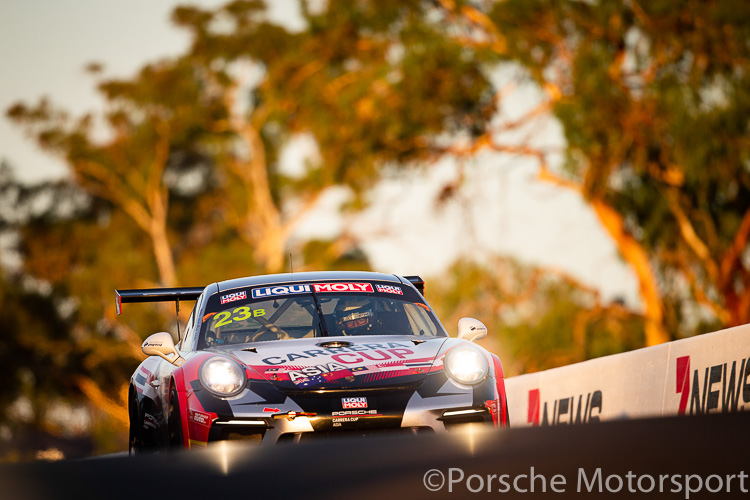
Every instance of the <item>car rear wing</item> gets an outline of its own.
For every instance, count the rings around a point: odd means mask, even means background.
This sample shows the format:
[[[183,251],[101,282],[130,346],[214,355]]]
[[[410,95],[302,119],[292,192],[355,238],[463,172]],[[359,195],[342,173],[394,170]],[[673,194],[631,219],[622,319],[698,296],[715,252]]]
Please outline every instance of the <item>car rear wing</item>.
[[[425,284],[422,278],[418,276],[404,276],[404,280],[405,279],[408,281],[424,296],[424,292]]]
[[[116,311],[119,316],[122,311],[122,303],[164,302],[176,302],[178,305],[180,300],[196,300],[205,289],[202,287],[182,287],[180,288],[164,288],[115,290],[116,296]]]

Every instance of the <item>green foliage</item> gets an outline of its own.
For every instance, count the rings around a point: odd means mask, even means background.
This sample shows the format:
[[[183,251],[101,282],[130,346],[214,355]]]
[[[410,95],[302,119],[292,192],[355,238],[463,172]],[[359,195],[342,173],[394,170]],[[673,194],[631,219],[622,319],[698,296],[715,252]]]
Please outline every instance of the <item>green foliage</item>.
[[[214,12],[184,8],[176,13],[177,22],[192,31],[195,42],[190,56],[231,72],[233,62],[251,61],[260,66],[265,73],[263,82],[252,90],[253,110],[263,109],[269,116],[260,127],[267,153],[274,158],[291,133],[308,132],[315,137],[325,165],[320,182],[322,186],[343,183],[355,189],[367,188],[377,179],[377,167],[385,162],[403,163],[432,157],[440,147],[434,140],[439,134],[462,132],[477,133],[483,129],[494,109],[491,88],[476,54],[448,35],[445,24],[426,21],[436,9],[423,2],[401,2],[387,3],[332,1],[322,13],[306,13],[307,31],[293,34],[259,20],[257,2],[240,8],[236,2]],[[219,20],[234,28],[230,31],[211,29]]]
[[[729,326],[750,322],[750,271],[746,259],[750,216],[750,150],[748,117],[750,110],[750,17],[745,1],[708,2],[663,0],[644,2],[560,2],[513,0],[495,4],[490,14],[497,27],[508,36],[509,57],[521,61],[540,84],[558,86],[562,94],[553,110],[563,125],[568,145],[569,176],[580,183],[585,197],[607,203],[623,216],[630,233],[642,244],[652,258],[668,313],[668,328],[682,335],[693,334],[697,303],[711,311],[721,325]]]
[[[306,242],[302,250],[302,254],[305,264],[303,270],[331,270],[354,271],[367,271],[371,270],[370,264],[366,255],[362,250],[354,245],[353,242],[344,240],[336,242],[329,240],[312,240]]]
[[[0,276],[0,322],[3,326],[3,334],[0,340],[0,362],[4,368],[2,380],[4,389],[0,394],[0,415],[6,415],[9,406],[20,396],[26,396],[35,409],[41,408],[56,395],[69,396],[76,394],[69,369],[80,366],[81,358],[68,341],[70,326],[59,318],[50,296],[32,291],[25,291],[22,284],[6,276]]]
[[[427,279],[426,296],[450,333],[454,335],[460,317],[475,317],[487,325],[489,332],[487,339],[479,342],[500,356],[507,376],[537,371],[637,348],[643,345],[643,326],[641,318],[616,305],[605,307],[598,304],[598,295],[580,290],[578,286],[552,274],[520,264],[514,260],[498,258],[487,264],[459,261],[454,264],[444,277]]]

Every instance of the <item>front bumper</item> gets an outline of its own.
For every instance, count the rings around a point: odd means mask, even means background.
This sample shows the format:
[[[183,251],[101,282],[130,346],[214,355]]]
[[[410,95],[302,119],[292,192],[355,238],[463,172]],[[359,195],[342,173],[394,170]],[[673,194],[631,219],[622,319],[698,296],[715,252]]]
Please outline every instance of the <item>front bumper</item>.
[[[284,393],[284,399],[276,404],[254,403],[240,397],[231,404],[231,413],[217,413],[210,425],[209,433],[203,439],[191,440],[193,446],[221,440],[239,440],[267,444],[304,441],[321,437],[344,436],[367,436],[388,433],[417,434],[445,432],[473,424],[498,426],[498,409],[501,403],[497,399],[494,379],[489,378],[474,387],[460,387],[445,377],[435,377],[418,385],[400,387],[336,390],[306,391]]]
[[[490,410],[484,406],[465,408],[453,408],[445,410],[429,410],[420,415],[411,414],[411,422],[405,422],[401,425],[394,425],[395,421],[403,419],[397,417],[360,415],[343,417],[333,416],[302,416],[278,418],[237,418],[230,420],[215,420],[209,432],[208,441],[234,440],[268,444],[283,442],[297,442],[320,438],[355,436],[365,437],[386,434],[409,434],[436,433],[455,430],[471,425],[493,425],[493,420]]]

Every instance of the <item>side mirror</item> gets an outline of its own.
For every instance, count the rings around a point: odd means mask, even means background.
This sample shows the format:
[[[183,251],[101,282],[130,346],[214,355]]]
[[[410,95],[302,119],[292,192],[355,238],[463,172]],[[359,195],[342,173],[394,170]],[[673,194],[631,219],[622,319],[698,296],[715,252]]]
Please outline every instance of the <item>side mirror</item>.
[[[474,342],[487,336],[487,327],[477,319],[465,317],[459,320],[458,325],[458,338]]]
[[[156,355],[177,366],[179,366],[185,361],[179,354],[175,346],[172,336],[166,332],[159,332],[148,337],[142,344],[142,352],[148,356],[152,356]]]

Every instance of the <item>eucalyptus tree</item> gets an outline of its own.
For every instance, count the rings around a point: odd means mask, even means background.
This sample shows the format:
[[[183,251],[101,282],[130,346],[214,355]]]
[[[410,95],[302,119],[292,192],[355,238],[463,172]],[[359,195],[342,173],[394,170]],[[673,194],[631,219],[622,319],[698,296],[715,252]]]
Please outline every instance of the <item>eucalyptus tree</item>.
[[[333,0],[314,11],[302,2],[303,29],[295,31],[268,22],[263,2],[240,0],[209,10],[188,6],[175,8],[172,21],[190,34],[191,45],[177,57],[149,63],[129,78],[108,78],[100,64],[89,67],[105,110],[76,117],[47,100],[12,105],[6,115],[28,133],[42,149],[66,161],[70,177],[45,193],[57,201],[12,223],[22,264],[17,280],[42,284],[36,295],[44,296],[66,328],[56,330],[69,342],[71,363],[64,378],[120,421],[125,417],[120,385],[127,381],[143,335],[174,325],[174,310],[134,309],[116,321],[112,291],[118,287],[198,285],[222,277],[281,271],[297,225],[330,187],[344,186],[351,191],[355,207],[386,168],[408,168],[434,160],[449,150],[451,138],[480,136],[497,107],[484,65],[492,52],[468,48],[452,36],[439,8],[427,1],[351,2]],[[301,265],[366,266],[366,259],[351,240],[332,243],[311,242],[304,246]],[[282,168],[281,155],[301,137],[312,138],[313,151],[304,167],[291,172]],[[74,210],[63,210],[66,201],[79,200]],[[20,185],[8,178],[3,185],[11,191]]]
[[[439,4],[460,23],[479,33],[467,42],[492,48],[500,58],[520,63],[546,93],[541,108],[550,109],[561,123],[568,144],[564,171],[550,169],[546,151],[526,151],[540,159],[540,178],[579,192],[595,213],[638,278],[649,345],[719,327],[750,322],[750,150],[748,113],[750,102],[750,13],[743,1],[691,2],[672,0],[605,2],[526,0],[481,3],[446,0]],[[495,147],[496,139],[489,133],[475,143]]]

